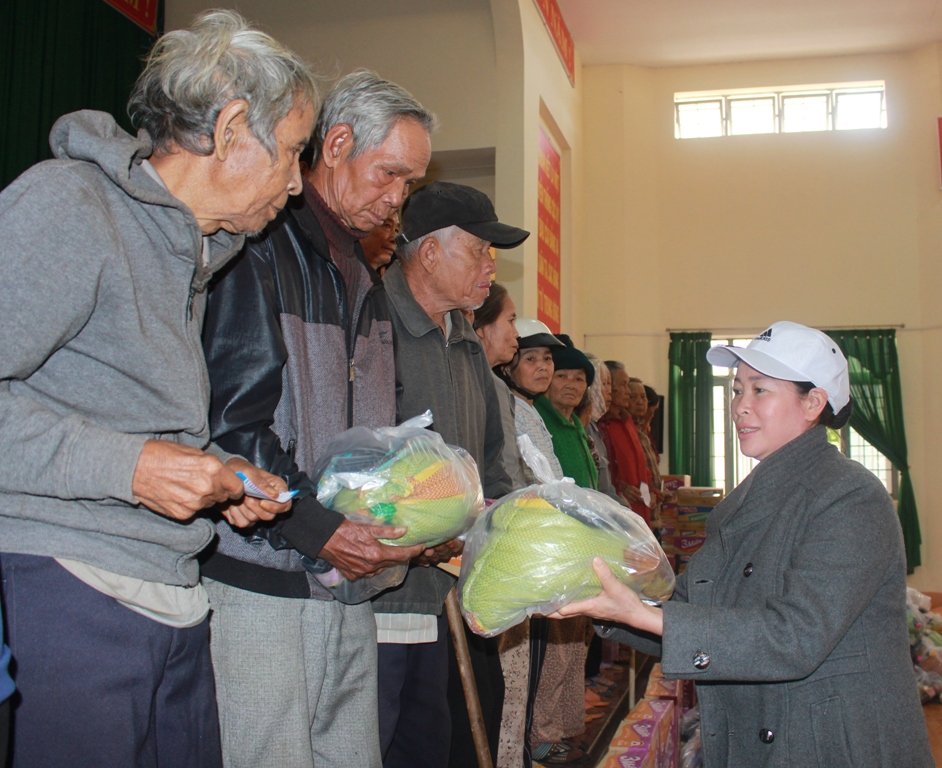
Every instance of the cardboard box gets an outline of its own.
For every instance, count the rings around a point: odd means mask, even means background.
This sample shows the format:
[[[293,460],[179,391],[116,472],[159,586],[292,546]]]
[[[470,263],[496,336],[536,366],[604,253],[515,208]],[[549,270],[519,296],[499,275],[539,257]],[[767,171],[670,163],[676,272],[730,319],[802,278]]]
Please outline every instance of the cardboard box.
[[[611,743],[608,758],[612,760],[611,765],[620,768],[642,766],[656,768],[674,768],[677,762],[678,732],[679,727],[675,702],[669,699],[643,699],[629,714],[623,722]],[[619,754],[616,750],[622,750]]]
[[[622,748],[610,748],[602,762],[598,764],[599,768],[661,768],[656,764],[657,758],[656,751],[650,751],[642,755],[626,753]]]
[[[662,536],[662,546],[666,554],[683,555],[689,555],[694,553],[700,549],[706,540],[706,536],[687,536],[675,535],[673,536]]]
[[[690,484],[690,475],[662,475],[662,492],[667,493],[673,492],[682,487],[689,486]]]
[[[679,709],[683,711],[690,709],[696,704],[695,683],[691,680],[678,680],[681,684],[681,697],[678,701]],[[660,663],[656,663],[649,674],[649,680],[655,680],[664,679]]]
[[[686,522],[701,522],[705,523],[713,511],[714,508],[710,506],[701,506],[681,505],[677,504],[675,508],[676,510],[675,515],[677,520],[682,520]]]
[[[683,506],[716,506],[724,497],[724,490],[721,488],[709,487],[680,487],[675,492],[677,504]]]
[[[649,699],[665,699],[672,700],[676,703],[680,701],[682,694],[682,684],[680,680],[669,680],[662,677],[664,676],[654,677],[653,672],[649,675],[648,684],[644,694],[644,698]]]
[[[706,537],[706,521],[689,520],[685,518],[669,518],[662,520],[661,528],[662,536],[695,536]]]

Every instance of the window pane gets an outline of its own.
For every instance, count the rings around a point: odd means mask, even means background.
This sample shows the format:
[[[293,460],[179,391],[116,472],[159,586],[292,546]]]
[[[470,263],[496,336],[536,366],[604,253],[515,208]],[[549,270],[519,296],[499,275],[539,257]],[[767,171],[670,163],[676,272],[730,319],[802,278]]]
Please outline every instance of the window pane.
[[[783,132],[799,132],[828,130],[828,97],[825,93],[817,95],[793,96],[782,96],[782,103],[783,117],[782,128]]]
[[[851,427],[847,455],[860,463],[874,474],[884,485],[889,493],[893,494],[893,474],[895,470],[889,460],[855,431]]]
[[[722,104],[720,100],[696,102],[677,103],[677,129],[679,138],[690,138],[723,136],[722,115]]]
[[[770,133],[775,132],[775,106],[773,97],[745,99],[733,99],[729,101],[730,115],[730,134],[735,135]]]
[[[883,126],[883,93],[878,91],[869,92],[835,92],[835,129],[840,130],[871,128],[879,128]]]

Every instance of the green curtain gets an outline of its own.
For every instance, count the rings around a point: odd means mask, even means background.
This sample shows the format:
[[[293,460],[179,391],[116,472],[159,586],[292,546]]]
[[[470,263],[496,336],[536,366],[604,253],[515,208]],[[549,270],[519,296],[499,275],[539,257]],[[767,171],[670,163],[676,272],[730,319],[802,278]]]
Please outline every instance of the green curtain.
[[[713,425],[713,371],[706,359],[706,354],[711,345],[711,333],[671,333],[669,356],[670,366],[668,402],[669,466],[670,474],[689,474],[694,486],[714,486],[712,441]]]
[[[131,88],[142,68],[142,60],[155,38],[132,22],[103,0],[0,0],[0,173],[1,189],[32,164],[50,157],[48,134],[55,120],[63,114],[80,109],[96,109],[110,112],[124,128],[130,130],[126,107]],[[158,7],[158,30],[163,20],[163,0]]]
[[[896,331],[892,329],[827,331],[828,335],[835,340],[847,359],[850,377],[850,391],[855,403],[849,425],[887,458],[900,473],[900,482],[897,508],[904,536],[909,573],[921,564],[920,546],[921,536],[914,491],[910,474],[902,404],[901,383],[896,342]]]

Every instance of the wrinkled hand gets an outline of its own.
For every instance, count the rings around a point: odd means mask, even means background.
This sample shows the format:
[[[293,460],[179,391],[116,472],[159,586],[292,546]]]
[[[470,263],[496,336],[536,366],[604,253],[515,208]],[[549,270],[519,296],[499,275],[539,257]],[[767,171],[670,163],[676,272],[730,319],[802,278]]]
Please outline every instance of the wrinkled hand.
[[[350,520],[344,520],[321,550],[320,556],[338,569],[343,576],[349,580],[371,577],[394,565],[408,562],[421,553],[424,548],[422,544],[406,547],[396,547],[378,541],[379,538],[393,539],[402,537],[408,529],[400,526],[380,526],[357,523]]]
[[[248,527],[260,521],[267,521],[291,508],[291,501],[279,503],[243,495],[240,499],[222,507],[220,511],[227,521],[234,527]],[[275,497],[287,490],[287,485],[282,478],[256,467],[242,457],[233,457],[225,464],[233,472],[242,472],[262,490]]]
[[[202,509],[243,496],[243,483],[231,469],[225,466],[219,459],[196,448],[162,440],[151,440],[145,443],[137,462],[132,482],[132,492],[136,500],[153,511],[175,520],[186,521]]]
[[[547,617],[559,619],[574,616],[587,616],[597,619],[619,622],[656,635],[663,635],[663,611],[643,603],[635,592],[619,581],[601,558],[595,557],[593,561],[593,567],[601,582],[603,590],[597,597],[569,603]]]
[[[435,546],[437,547],[427,549],[414,559],[414,564],[426,567],[449,561],[453,557],[460,555],[463,552],[464,542],[456,538]]]

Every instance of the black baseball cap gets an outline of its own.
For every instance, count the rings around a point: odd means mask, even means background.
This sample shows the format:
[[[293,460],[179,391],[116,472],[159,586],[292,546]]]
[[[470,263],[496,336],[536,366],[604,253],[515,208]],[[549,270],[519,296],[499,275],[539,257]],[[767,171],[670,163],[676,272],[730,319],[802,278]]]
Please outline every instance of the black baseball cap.
[[[448,182],[434,181],[414,192],[407,199],[403,209],[401,229],[396,242],[400,246],[437,230],[452,226],[456,226],[490,243],[495,248],[513,248],[521,244],[530,235],[528,231],[499,222],[492,203],[487,195],[469,186]]]

